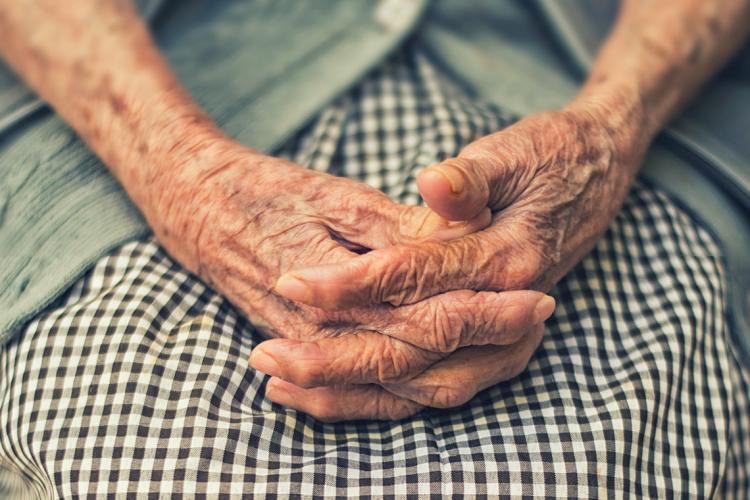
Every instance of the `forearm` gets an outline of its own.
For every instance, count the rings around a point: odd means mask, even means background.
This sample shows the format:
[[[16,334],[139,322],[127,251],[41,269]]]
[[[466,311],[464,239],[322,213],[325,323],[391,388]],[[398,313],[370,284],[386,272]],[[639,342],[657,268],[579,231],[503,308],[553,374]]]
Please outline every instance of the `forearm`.
[[[615,28],[597,57],[590,76],[572,106],[598,108],[612,130],[625,131],[626,141],[633,141],[629,146],[639,150],[644,149],[673,116],[693,97],[702,84],[718,70],[744,42],[750,32],[750,2],[746,0],[676,0],[665,2],[638,0],[624,0]]]
[[[52,0],[0,0],[0,52],[12,68],[71,125],[120,180],[136,203],[147,213],[151,204],[147,187],[160,173],[159,166],[167,162],[174,163],[198,143],[201,135],[214,133],[215,127],[183,89],[156,48],[143,21],[129,0],[74,0],[63,2]]]

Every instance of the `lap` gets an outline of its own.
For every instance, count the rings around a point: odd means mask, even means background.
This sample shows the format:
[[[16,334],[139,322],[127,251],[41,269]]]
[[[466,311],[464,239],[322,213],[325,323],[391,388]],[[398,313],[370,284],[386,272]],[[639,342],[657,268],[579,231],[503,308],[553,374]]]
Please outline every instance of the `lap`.
[[[222,298],[170,259],[154,240],[129,243],[98,262],[65,296],[25,327],[18,339],[0,350],[0,463],[22,487],[57,496],[156,492],[182,494],[209,492],[299,495],[507,494],[594,497],[620,490],[641,496],[710,495],[727,477],[732,488],[747,488],[743,457],[748,447],[748,380],[734,359],[725,324],[725,282],[720,251],[708,232],[660,192],[638,183],[603,240],[552,292],[559,304],[540,348],[523,375],[485,391],[461,408],[443,411],[429,410],[405,421],[324,424],[271,403],[263,397],[264,376],[248,368],[248,354],[260,339],[249,322]],[[416,201],[413,170],[455,150],[474,135],[500,126],[505,119],[497,109],[479,104],[433,74],[431,65],[412,57],[394,62],[323,113],[286,153],[303,163],[367,181],[403,201]],[[389,124],[397,108],[395,129]]]

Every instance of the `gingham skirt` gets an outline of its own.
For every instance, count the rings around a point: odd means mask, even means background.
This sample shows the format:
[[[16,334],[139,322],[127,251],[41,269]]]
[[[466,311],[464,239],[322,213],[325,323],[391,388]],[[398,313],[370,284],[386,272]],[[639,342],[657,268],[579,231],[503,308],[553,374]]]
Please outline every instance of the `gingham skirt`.
[[[265,376],[247,367],[249,352],[261,339],[250,323],[225,300],[179,266],[151,239],[128,243],[102,259],[58,301],[24,327],[18,338],[0,349],[0,487],[11,497],[189,496],[214,495],[271,497],[341,495],[401,498],[406,496],[663,497],[750,497],[750,377],[735,357],[726,319],[726,278],[719,247],[702,226],[660,191],[639,182],[600,244],[551,292],[559,300],[555,316],[548,322],[544,341],[523,375],[484,391],[460,409],[426,411],[405,421],[325,424],[264,399]],[[362,180],[402,202],[417,202],[416,169],[452,155],[472,139],[500,129],[512,120],[498,108],[480,101],[438,70],[417,47],[408,47],[321,113],[282,153],[304,166]]]

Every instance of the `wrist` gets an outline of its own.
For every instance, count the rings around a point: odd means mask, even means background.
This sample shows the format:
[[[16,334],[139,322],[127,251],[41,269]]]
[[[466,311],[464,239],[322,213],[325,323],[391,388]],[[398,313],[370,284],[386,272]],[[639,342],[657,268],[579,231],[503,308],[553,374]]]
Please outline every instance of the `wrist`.
[[[173,256],[192,272],[199,272],[200,262],[198,243],[201,231],[212,212],[219,214],[221,197],[216,196],[211,183],[212,172],[218,169],[220,165],[228,166],[230,161],[218,162],[215,150],[228,148],[229,139],[209,128],[185,126],[181,134],[168,147],[165,142],[163,149],[149,158],[148,162],[141,164],[140,174],[135,182],[131,177],[130,185],[124,183],[129,194],[141,211],[157,238]]]
[[[209,118],[197,110],[187,107],[180,109],[170,109],[168,113],[161,113],[161,121],[149,123],[138,130],[130,129],[119,135],[115,133],[109,155],[99,154],[127,191],[132,199],[146,215],[155,210],[160,203],[159,199],[164,194],[177,189],[191,178],[197,177],[205,162],[200,161],[206,150],[223,141],[229,141]]]
[[[136,175],[131,177],[131,184],[140,196],[131,195],[146,216],[164,220],[174,218],[175,206],[182,206],[194,199],[199,188],[205,185],[217,170],[229,166],[234,160],[238,160],[240,145],[234,142],[215,127],[194,121],[190,121],[179,125],[175,125],[173,131],[163,130],[158,140],[158,145],[140,165]],[[126,186],[129,192],[132,186]]]
[[[625,85],[619,86],[604,85],[600,86],[586,84],[577,97],[565,107],[564,111],[569,112],[582,116],[596,124],[610,140],[613,154],[622,160],[620,164],[631,165],[637,169],[639,158],[643,156],[660,129],[662,125],[654,122],[635,88],[629,88]]]
[[[199,243],[203,229],[212,217],[225,211],[227,203],[241,190],[250,202],[273,189],[268,187],[267,179],[282,175],[277,168],[267,168],[269,157],[243,145],[226,136],[217,129],[199,127],[189,132],[149,168],[151,176],[144,185],[143,202],[139,205],[149,224],[161,242],[188,268],[197,272],[197,264],[199,260]]]

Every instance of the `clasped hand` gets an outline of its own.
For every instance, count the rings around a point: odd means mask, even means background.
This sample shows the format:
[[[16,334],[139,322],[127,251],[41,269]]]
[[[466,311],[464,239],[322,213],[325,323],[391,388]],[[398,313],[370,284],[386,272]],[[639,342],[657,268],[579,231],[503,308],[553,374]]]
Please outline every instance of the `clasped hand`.
[[[152,224],[160,240],[176,258],[234,303],[270,339],[259,344],[251,353],[250,366],[271,376],[266,389],[267,398],[327,421],[347,419],[398,419],[412,415],[424,407],[451,407],[463,404],[483,389],[521,373],[542,339],[543,323],[553,312],[554,300],[538,290],[548,290],[591,246],[617,210],[627,188],[616,164],[638,160],[635,155],[624,154],[615,137],[587,113],[564,111],[533,116],[467,146],[458,156],[425,169],[418,178],[419,189],[429,208],[397,205],[378,191],[353,181],[303,169],[282,159],[265,156],[220,137],[197,150],[191,167],[176,169],[159,192],[159,220]]]

